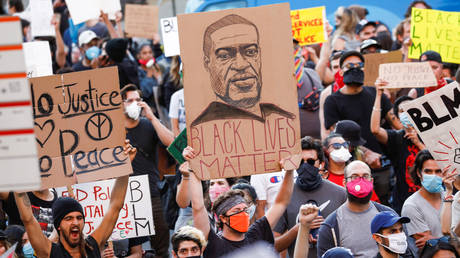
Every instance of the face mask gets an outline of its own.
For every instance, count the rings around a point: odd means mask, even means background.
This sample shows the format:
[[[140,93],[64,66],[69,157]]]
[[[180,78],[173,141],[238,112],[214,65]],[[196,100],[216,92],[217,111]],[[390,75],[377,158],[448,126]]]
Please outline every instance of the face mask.
[[[23,246],[23,249],[24,257],[29,258],[33,258],[34,256],[34,251],[30,242],[29,242]]]
[[[248,209],[248,211],[250,219],[252,219],[254,217],[256,209],[256,207],[253,203]]]
[[[230,216],[227,216],[228,218],[229,223],[226,225],[228,226],[234,230],[240,233],[245,233],[248,231],[249,225],[249,214],[244,211],[241,211],[241,212],[234,214]]]
[[[298,185],[302,190],[307,191],[311,191],[316,189],[320,186],[322,182],[322,178],[320,174],[319,173],[319,169],[307,163],[303,163],[299,168],[297,171],[298,172],[298,176],[296,180],[296,185]]]
[[[373,188],[373,182],[367,180],[362,178],[359,178],[354,180],[347,183],[346,186],[348,193],[358,198],[362,198],[366,197],[372,192]]]
[[[141,110],[141,108],[135,100],[134,102],[129,105],[125,108],[125,112],[128,116],[129,117],[134,120],[138,120]]]
[[[96,47],[97,46],[93,46],[89,48],[85,51],[85,55],[87,59],[91,61],[92,60],[95,58],[96,58],[100,55],[101,51],[100,48]]]
[[[335,162],[340,163],[344,163],[348,161],[352,156],[348,150],[347,148],[342,147],[338,150],[333,150],[330,154],[331,159]]]
[[[212,203],[223,193],[227,192],[230,188],[226,185],[221,185],[215,184],[209,188],[209,196]]]
[[[399,119],[402,124],[405,128],[412,127],[412,124],[409,118],[409,115],[406,113],[404,112],[399,114]]]
[[[362,69],[358,68],[354,68],[347,70],[343,75],[343,82],[347,85],[362,86],[364,81],[364,73]]]
[[[439,193],[443,191],[442,179],[443,178],[435,175],[423,174],[422,186],[429,192],[432,193]]]
[[[408,244],[407,245],[406,236],[402,231],[401,233],[393,234],[386,236],[379,234],[377,234],[378,236],[386,238],[389,240],[389,246],[386,246],[380,243],[379,244],[385,247],[391,251],[398,254],[403,254],[406,252]]]

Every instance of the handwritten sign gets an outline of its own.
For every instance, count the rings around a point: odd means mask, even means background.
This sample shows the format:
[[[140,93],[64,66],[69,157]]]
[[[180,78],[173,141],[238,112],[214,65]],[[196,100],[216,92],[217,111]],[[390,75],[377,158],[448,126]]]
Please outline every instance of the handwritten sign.
[[[153,38],[154,34],[158,32],[158,14],[159,10],[158,6],[147,5],[126,4],[125,9],[126,14],[125,21],[125,31],[128,37],[139,37],[149,39]]]
[[[374,85],[376,80],[378,77],[379,68],[380,64],[387,63],[396,63],[402,61],[402,55],[401,51],[393,51],[386,53],[373,53],[364,55],[365,60],[364,73],[365,73],[364,80],[364,85],[370,86]]]
[[[43,187],[48,188],[84,182],[88,182],[131,174],[132,170],[129,158],[123,154],[123,147],[125,139],[125,133],[122,100],[119,91],[117,67],[106,68],[30,79],[30,85],[34,110],[36,139],[39,151],[39,162]]]
[[[405,88],[424,87],[437,86],[437,81],[433,71],[431,67],[428,62],[413,62],[411,63],[399,63],[381,64],[379,70],[379,77],[387,81],[388,85],[384,88]]]
[[[410,119],[414,127],[426,146],[428,148],[438,164],[441,168],[449,167],[449,171],[460,170],[460,130],[458,126],[460,119],[459,115],[460,99],[460,88],[458,82],[453,82],[429,94],[423,96],[407,103],[403,103],[401,106],[404,111],[408,113]]]
[[[36,190],[40,188],[40,180],[37,153],[32,112],[31,97],[26,76],[26,68],[22,51],[22,37],[17,36],[22,32],[19,17],[12,17],[4,16],[0,18],[0,28],[6,32],[0,41],[0,67],[8,67],[11,63],[15,63],[13,73],[8,73],[4,69],[0,69],[0,165],[3,169],[0,184],[0,191],[4,192],[11,191],[25,191]],[[5,52],[13,52],[19,59],[10,59],[11,55]]]
[[[46,0],[36,0],[30,1],[31,15],[31,29],[32,37],[41,36],[55,36],[55,29],[51,22],[53,15],[53,10],[52,1]]]
[[[109,19],[114,19],[116,12],[121,10],[120,0],[67,0],[65,1],[71,15],[74,24],[78,24],[92,19],[98,19],[100,15],[101,10],[109,15]]]
[[[180,55],[180,50],[178,30],[177,23],[177,17],[172,17],[168,18],[162,18],[160,21],[163,42],[165,55],[167,57],[178,55]]]
[[[109,240],[117,240],[136,237],[155,235],[150,196],[149,184],[147,175],[130,177],[124,203],[112,234]],[[110,199],[110,195],[112,191],[115,179],[102,181],[73,185],[75,197],[83,207],[85,218],[84,234],[89,235],[99,226],[103,218],[109,207]],[[56,188],[59,196],[70,196],[66,187]]]
[[[261,173],[280,171],[279,160],[292,154],[293,158],[286,163],[287,169],[297,167],[300,161],[300,129],[296,87],[293,76],[294,66],[292,55],[291,23],[288,3],[251,8],[246,8],[200,13],[178,15],[181,56],[184,66],[185,101],[187,113],[186,119],[187,129],[187,143],[196,150],[197,157],[191,161],[191,167],[201,179],[233,177]]]
[[[29,78],[35,77],[52,75],[53,74],[51,53],[49,43],[48,41],[36,41],[32,42],[23,43],[23,47],[26,64],[27,76]]]
[[[424,51],[432,50],[437,52],[441,55],[443,62],[458,63],[460,64],[460,45],[457,43],[460,42],[460,28],[459,24],[460,16],[460,12],[449,12],[436,10],[412,8],[411,25],[411,34],[412,44],[409,49],[409,58],[419,59],[419,58]]]
[[[312,8],[296,10],[291,11],[292,31],[292,36],[299,41],[300,46],[307,45],[319,43],[327,41],[326,22],[326,18],[325,6]]]
[[[181,164],[186,161],[185,160],[182,154],[183,150],[187,147],[187,138],[186,129],[184,129],[174,140],[171,144],[172,145],[168,146],[167,150],[172,156],[179,164]]]

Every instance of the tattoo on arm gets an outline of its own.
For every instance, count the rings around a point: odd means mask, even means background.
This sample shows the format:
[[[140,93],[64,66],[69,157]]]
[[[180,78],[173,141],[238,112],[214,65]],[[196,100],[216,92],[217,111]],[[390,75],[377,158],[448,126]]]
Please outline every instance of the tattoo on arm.
[[[31,205],[30,200],[27,194],[25,193],[20,193],[17,195],[23,199],[23,202],[26,207],[30,207]]]

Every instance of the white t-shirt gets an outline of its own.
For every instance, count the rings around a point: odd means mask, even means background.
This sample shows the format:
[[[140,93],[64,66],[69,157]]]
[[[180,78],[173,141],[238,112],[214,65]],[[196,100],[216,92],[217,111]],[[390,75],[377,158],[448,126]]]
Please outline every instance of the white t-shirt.
[[[266,200],[268,204],[264,207],[266,212],[273,204],[282,182],[286,171],[280,171],[278,172],[261,174],[251,175],[250,183],[255,189],[259,200]],[[297,176],[297,173],[298,172],[294,171],[294,180]]]
[[[179,130],[182,131],[186,126],[185,114],[184,97],[184,91],[185,90],[181,89],[177,91],[171,96],[171,98],[169,112],[169,117],[178,119],[179,123]]]
[[[460,191],[459,191],[455,194],[454,199],[454,200],[452,204],[452,221],[451,228],[454,229],[460,221]]]

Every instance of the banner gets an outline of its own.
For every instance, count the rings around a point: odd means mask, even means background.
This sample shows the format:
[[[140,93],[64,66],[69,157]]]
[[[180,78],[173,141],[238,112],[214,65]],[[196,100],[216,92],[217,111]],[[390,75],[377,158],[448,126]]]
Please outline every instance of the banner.
[[[153,235],[155,234],[150,195],[148,176],[145,175],[130,177],[127,189],[125,200],[112,234],[109,240],[117,240],[136,237]],[[73,191],[76,199],[83,207],[85,219],[84,234],[89,235],[100,225],[105,214],[109,207],[110,199],[110,195],[112,191],[115,179],[102,181],[73,185]],[[69,193],[66,187],[56,188],[58,196],[68,197]]]
[[[39,155],[39,163],[43,188],[48,188],[69,185],[77,183],[89,182],[131,174],[132,170],[130,160],[123,152],[125,133],[123,107],[119,89],[119,84],[117,67],[105,68],[30,79],[36,138]]]
[[[429,63],[427,62],[412,62],[410,63],[395,63],[381,64],[379,68],[379,77],[384,80],[388,82],[388,85],[383,88],[413,88],[424,87],[437,86],[437,81],[433,71]]]
[[[125,31],[128,37],[139,37],[149,39],[153,38],[154,34],[158,32],[158,16],[159,10],[158,6],[148,5],[126,4],[125,9],[126,7],[125,14],[126,14],[125,21]]]
[[[411,36],[412,44],[409,49],[409,58],[418,59],[423,52],[430,50],[438,52],[441,56],[443,62],[455,63],[460,64],[460,28],[459,24],[460,18],[460,12],[450,12],[428,9],[424,9],[412,8],[411,25]]]
[[[295,10],[291,11],[292,31],[292,37],[299,41],[300,46],[319,43],[327,41],[326,21],[326,17],[325,6],[320,7],[311,8],[305,9]]]
[[[161,29],[165,55],[167,57],[178,55],[180,55],[180,50],[178,30],[177,23],[177,17],[172,17],[168,18],[161,18],[160,23]]]
[[[283,157],[294,156],[285,165],[286,169],[296,169],[300,161],[300,125],[297,98],[296,83],[293,76],[294,64],[289,3],[249,8],[241,8],[220,11],[178,15],[180,51],[184,66],[184,76],[187,132],[187,143],[196,150],[197,157],[191,161],[191,167],[201,179],[236,177],[260,173],[276,172],[281,170],[279,162]]]
[[[402,62],[402,55],[401,51],[397,50],[398,51],[393,51],[386,53],[375,53],[367,54],[363,55],[365,60],[364,69],[364,86],[374,86],[378,76],[379,68],[380,64],[387,63],[393,63]]]
[[[426,146],[441,168],[449,167],[450,171],[455,170],[460,171],[460,129],[458,125],[460,122],[459,110],[460,104],[460,88],[458,82],[453,82],[437,90],[412,101],[403,103],[401,107],[404,111],[408,113],[410,119],[414,127]]]

